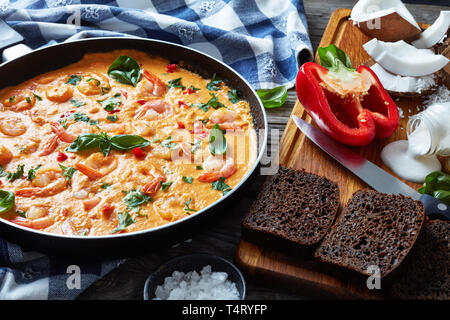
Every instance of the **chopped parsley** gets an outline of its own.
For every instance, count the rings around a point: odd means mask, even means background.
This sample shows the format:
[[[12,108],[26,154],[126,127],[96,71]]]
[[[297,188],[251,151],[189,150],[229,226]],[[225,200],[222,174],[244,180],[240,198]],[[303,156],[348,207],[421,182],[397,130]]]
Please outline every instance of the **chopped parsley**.
[[[109,112],[116,111],[118,106],[122,105],[121,104],[121,95],[120,93],[116,93],[115,95],[104,100],[97,100],[102,106],[104,109],[105,110]]]
[[[118,221],[118,226],[110,232],[112,233],[116,233],[121,231],[126,230],[127,227],[135,223],[136,222],[134,218],[132,217],[128,211],[126,211],[122,213],[120,212],[119,211],[117,215]]]
[[[108,115],[106,119],[112,122],[116,122],[118,118],[117,115]]]
[[[189,177],[183,176],[182,179],[183,181],[189,184],[192,184],[193,180],[193,177]]]
[[[228,91],[228,95],[227,93],[230,102],[234,104],[239,102],[240,101],[242,100],[239,97],[236,89],[231,90],[233,91]]]
[[[60,164],[59,163],[59,167],[62,169],[63,173],[63,177],[65,177],[67,182],[70,186],[71,183],[71,180],[74,174],[77,170],[75,168],[71,167],[66,167]]]
[[[16,214],[20,216],[21,217],[26,218],[26,212],[21,210],[16,210]]]
[[[74,99],[71,99],[69,100],[71,104],[75,107],[80,107],[85,105],[86,104],[85,102]]]
[[[41,97],[38,95],[34,93],[33,92],[33,96],[34,96],[36,100],[41,101],[42,101],[42,97]]]
[[[13,173],[9,172],[6,177],[6,178],[9,182],[13,182],[18,179],[23,177],[24,171],[24,165],[18,165],[18,166],[15,172]]]
[[[27,103],[31,104],[31,98],[30,97],[26,97],[25,99],[27,102]]]
[[[207,89],[211,91],[218,91],[220,89],[220,85],[223,81],[215,75],[217,74],[215,73],[214,73],[212,78],[210,82],[206,85]]]
[[[151,197],[138,190],[137,190],[132,189],[134,190],[132,190],[128,192],[124,191],[126,195],[122,200],[126,205],[128,210],[131,212],[139,213],[140,209],[140,206],[147,203],[151,201]]]
[[[8,174],[8,172],[4,170],[4,169],[0,164],[0,178],[2,177],[6,177]]]
[[[87,115],[84,114],[79,112],[74,112],[70,117],[70,119],[72,119],[77,122],[85,122],[91,125],[96,125],[98,124],[98,120],[94,120],[90,119]]]
[[[109,189],[112,185],[111,183],[105,183],[107,182],[104,183],[100,186],[101,188],[107,190],[105,189]]]
[[[75,86],[81,81],[81,77],[77,75],[71,75],[66,83],[69,84],[75,85]]]
[[[168,137],[162,141],[161,140],[161,145],[164,147],[171,148],[169,149],[174,149],[178,147],[178,145],[174,142],[172,142],[172,137],[170,136]]]
[[[168,81],[168,88],[181,88],[183,90],[187,89],[186,88],[185,86],[181,85],[181,81],[182,77],[178,78]]]
[[[16,99],[16,98],[17,97],[13,96],[9,98],[9,102],[12,103],[14,103]]]
[[[30,182],[31,181],[35,178],[37,170],[43,165],[41,165],[40,164],[35,167],[29,170],[27,174],[27,178]]]
[[[207,103],[193,104],[192,103],[191,107],[197,107],[205,112],[207,112],[211,107],[215,109],[224,108],[226,108],[226,106],[219,101],[218,97],[214,94],[213,93],[211,94],[210,92],[211,98]]]
[[[222,191],[223,195],[225,195],[230,191],[232,190],[230,186],[225,183],[225,179],[226,178],[222,177],[220,179],[212,183],[212,189],[215,190]]]
[[[168,189],[173,183],[172,181],[167,181],[169,182],[161,182],[161,190],[164,191]]]
[[[196,170],[203,170],[203,167],[201,165],[197,165],[196,168]]]
[[[193,212],[197,211],[197,210],[190,208],[190,205],[192,201],[192,199],[190,199],[186,202],[184,202],[185,206],[184,210],[188,212]]]

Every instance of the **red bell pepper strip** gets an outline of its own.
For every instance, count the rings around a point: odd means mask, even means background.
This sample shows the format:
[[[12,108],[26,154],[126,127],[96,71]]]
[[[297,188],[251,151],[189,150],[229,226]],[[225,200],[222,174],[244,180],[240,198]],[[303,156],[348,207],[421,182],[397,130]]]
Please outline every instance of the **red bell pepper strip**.
[[[399,115],[397,107],[390,96],[383,87],[375,73],[368,67],[361,65],[356,70],[352,68],[350,61],[344,52],[332,45],[326,48],[319,48],[319,55],[324,66],[311,62],[302,65],[297,75],[296,82],[297,95],[301,103],[320,129],[339,142],[353,146],[364,146],[368,144],[375,138],[385,138],[391,135],[397,128],[399,121]]]

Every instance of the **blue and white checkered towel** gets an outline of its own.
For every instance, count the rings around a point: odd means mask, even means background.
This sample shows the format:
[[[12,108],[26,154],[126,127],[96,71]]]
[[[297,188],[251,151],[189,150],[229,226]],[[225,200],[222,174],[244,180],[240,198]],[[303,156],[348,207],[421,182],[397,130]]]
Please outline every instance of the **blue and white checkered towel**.
[[[95,0],[96,5],[83,0],[0,0],[0,17],[25,37],[25,43],[33,49],[53,43],[82,38],[129,35],[175,42],[200,50],[225,62],[245,77],[255,89],[285,85],[292,88],[299,65],[311,59],[312,54],[302,0],[149,0]],[[73,299],[92,283],[117,266],[121,261],[102,262],[98,261],[68,261],[35,253],[23,252],[21,248],[0,239],[0,299]]]
[[[164,40],[182,44],[202,51],[223,61],[245,77],[254,88],[269,88],[280,85],[293,87],[299,64],[311,58],[311,46],[307,31],[307,25],[302,0],[151,0],[118,0],[114,1],[102,0],[91,1],[100,4],[90,4],[84,0],[18,0],[11,3],[0,0],[0,18],[6,21],[25,37],[27,45],[36,48],[44,45],[53,40],[58,42],[89,37],[127,35]]]

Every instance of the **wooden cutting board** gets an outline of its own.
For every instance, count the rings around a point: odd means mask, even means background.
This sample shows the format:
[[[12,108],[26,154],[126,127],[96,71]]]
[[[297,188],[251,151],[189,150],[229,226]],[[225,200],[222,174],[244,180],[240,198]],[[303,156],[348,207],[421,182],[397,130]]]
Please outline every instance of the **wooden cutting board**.
[[[312,259],[306,260],[284,254],[241,239],[237,250],[235,259],[237,263],[247,275],[258,281],[287,286],[295,291],[310,296],[339,298],[378,299],[386,296],[378,290],[368,290],[365,283],[356,283],[327,274],[319,271],[318,264]],[[307,171],[326,177],[334,181],[339,185],[340,191],[341,209],[354,192],[368,186],[331,158],[311,142],[299,131],[291,117],[282,136],[280,150],[280,164],[299,169],[303,168]],[[337,9],[332,15],[323,36],[319,48],[334,44],[347,53],[355,67],[365,62],[370,58],[361,46],[371,39],[363,34],[348,19],[351,13],[351,9]],[[400,126],[392,136],[387,139],[374,141],[369,146],[362,148],[352,148],[358,153],[393,174],[382,162],[380,158],[380,152],[385,145],[393,141],[406,138],[406,126],[409,116],[419,112],[418,106],[422,103],[421,98],[406,98],[398,99],[394,98],[395,103],[403,110],[403,116],[400,120]],[[312,121],[298,100],[292,112],[308,122]],[[417,184],[406,182],[414,188],[419,188]],[[425,28],[429,25],[420,25]]]

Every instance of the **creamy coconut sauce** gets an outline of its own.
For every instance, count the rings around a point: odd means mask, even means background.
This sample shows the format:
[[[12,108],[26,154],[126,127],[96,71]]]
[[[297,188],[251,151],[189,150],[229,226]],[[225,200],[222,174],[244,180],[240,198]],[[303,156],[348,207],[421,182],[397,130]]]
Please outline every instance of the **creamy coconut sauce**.
[[[257,151],[256,137],[249,105],[245,100],[230,102],[231,88],[220,82],[213,91],[206,87],[210,81],[179,66],[173,70],[168,68],[169,61],[137,51],[123,50],[109,53],[87,54],[81,61],[61,69],[41,75],[12,88],[0,90],[0,163],[4,173],[0,180],[0,189],[15,193],[15,207],[0,217],[24,226],[49,232],[78,235],[102,235],[120,232],[130,232],[157,227],[189,216],[220,199],[228,191],[236,186],[254,165]],[[112,148],[107,157],[97,148],[76,152],[67,152],[74,139],[85,133],[105,133],[110,137],[121,135],[138,135],[151,143],[139,150],[119,150]],[[108,68],[120,55],[126,55],[134,58],[147,73],[135,87],[120,83],[107,75]],[[228,145],[226,156],[213,156],[209,148],[209,135],[212,127],[217,124],[226,132],[225,137]],[[223,107],[198,107],[215,97]],[[23,165],[23,176],[15,180],[5,173],[14,174]],[[178,78],[183,87],[166,87],[168,82]],[[31,169],[35,169],[34,177],[28,178]],[[111,104],[105,103],[110,98]]]

